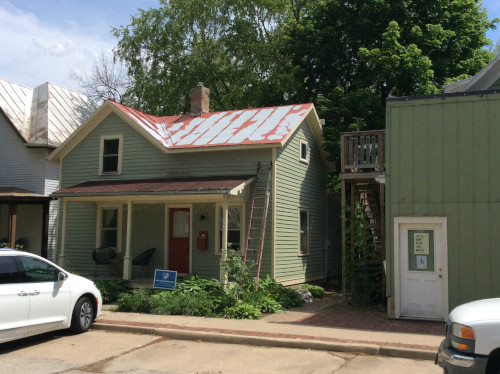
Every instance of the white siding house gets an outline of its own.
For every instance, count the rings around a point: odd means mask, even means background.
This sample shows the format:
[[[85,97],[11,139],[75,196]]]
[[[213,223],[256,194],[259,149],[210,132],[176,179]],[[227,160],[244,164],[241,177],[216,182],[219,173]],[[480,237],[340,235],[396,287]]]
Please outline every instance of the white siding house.
[[[59,163],[47,161],[48,155],[60,144],[86,119],[93,109],[88,100],[83,94],[49,83],[45,83],[33,89],[0,79],[0,147],[1,151],[0,166],[0,246],[18,247],[51,259],[54,257],[57,211],[57,201],[51,200],[50,194],[57,190],[59,183]]]

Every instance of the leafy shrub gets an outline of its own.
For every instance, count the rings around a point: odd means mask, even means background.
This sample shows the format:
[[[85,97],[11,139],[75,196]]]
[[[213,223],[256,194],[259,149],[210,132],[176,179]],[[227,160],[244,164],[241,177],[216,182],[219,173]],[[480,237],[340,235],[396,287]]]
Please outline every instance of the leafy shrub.
[[[125,293],[121,294],[118,300],[118,305],[117,310],[124,312],[149,313],[151,312],[151,296],[154,291],[141,288],[139,289],[135,289],[131,294]]]
[[[188,275],[181,281],[177,283],[176,287],[176,291],[184,293],[193,293],[201,291],[204,291],[214,295],[218,295],[221,296],[225,294],[224,286],[218,280],[214,279],[206,279],[201,277],[197,275]]]
[[[205,291],[201,291],[194,293],[172,292],[165,291],[151,296],[151,310],[152,314],[170,315],[206,316],[214,316],[214,314],[216,299]]]
[[[241,302],[236,305],[232,307],[226,308],[223,313],[225,318],[242,319],[261,319],[262,315],[258,307],[244,302]]]
[[[301,305],[303,302],[300,295],[292,289],[284,287],[284,286],[272,279],[268,275],[264,278],[259,280],[259,288],[269,294],[273,298],[281,305],[283,309],[288,309],[297,306]]]
[[[301,288],[310,292],[314,298],[321,298],[324,296],[325,292],[323,287],[315,285],[307,284],[303,284],[302,283]]]
[[[101,293],[103,299],[103,303],[108,303],[116,301],[122,293],[126,293],[129,289],[127,280],[119,279],[114,280],[95,280],[95,284]]]
[[[283,309],[280,303],[275,300],[270,294],[263,290],[259,289],[257,290],[253,289],[252,291],[245,292],[242,297],[242,301],[246,303],[250,304],[258,308],[262,313],[271,314],[281,312]]]

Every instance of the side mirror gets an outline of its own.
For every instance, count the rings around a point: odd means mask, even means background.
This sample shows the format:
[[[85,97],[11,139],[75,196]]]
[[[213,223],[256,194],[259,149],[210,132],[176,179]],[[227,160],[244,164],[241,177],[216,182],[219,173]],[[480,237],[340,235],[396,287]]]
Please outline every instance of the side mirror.
[[[60,283],[66,280],[68,276],[64,273],[63,272],[59,272],[58,275],[58,282]]]

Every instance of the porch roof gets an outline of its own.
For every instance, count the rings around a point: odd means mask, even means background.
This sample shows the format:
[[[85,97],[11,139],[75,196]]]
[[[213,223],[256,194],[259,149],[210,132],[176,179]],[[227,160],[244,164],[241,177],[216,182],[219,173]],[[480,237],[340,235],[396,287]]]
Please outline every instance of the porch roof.
[[[224,176],[202,177],[178,178],[119,180],[89,181],[70,187],[61,189],[53,194],[54,197],[78,197],[101,196],[146,195],[198,194],[232,194],[233,191],[240,190],[254,180],[255,176],[251,175],[243,175],[238,176]]]
[[[49,197],[42,194],[40,194],[16,187],[0,187],[0,200],[38,200],[49,200]]]

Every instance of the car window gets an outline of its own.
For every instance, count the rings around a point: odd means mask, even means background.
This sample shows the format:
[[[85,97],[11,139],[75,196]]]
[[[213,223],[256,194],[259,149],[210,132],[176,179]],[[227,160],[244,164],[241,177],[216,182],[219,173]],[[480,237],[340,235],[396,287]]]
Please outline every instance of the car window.
[[[14,256],[0,256],[0,284],[20,283],[20,275]]]
[[[48,282],[52,282],[57,281],[58,269],[45,262],[35,258],[26,256],[19,256],[20,259],[23,265],[25,272],[25,280],[27,283]]]

